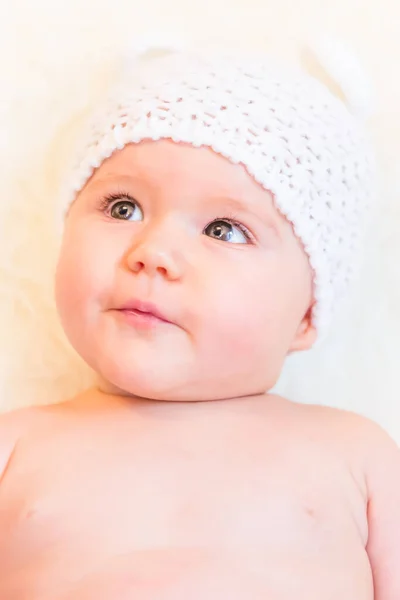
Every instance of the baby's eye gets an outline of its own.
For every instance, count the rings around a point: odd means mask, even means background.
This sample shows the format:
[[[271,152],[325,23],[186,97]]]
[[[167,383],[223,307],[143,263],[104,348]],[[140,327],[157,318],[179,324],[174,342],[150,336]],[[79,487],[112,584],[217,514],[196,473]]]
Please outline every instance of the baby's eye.
[[[139,221],[143,220],[143,214],[141,209],[135,201],[131,200],[123,199],[115,202],[110,206],[109,211],[110,216],[115,219],[130,221]]]
[[[215,239],[236,244],[244,244],[249,243],[250,237],[245,227],[239,224],[230,222],[231,221],[219,219],[212,222],[204,229],[204,234]]]

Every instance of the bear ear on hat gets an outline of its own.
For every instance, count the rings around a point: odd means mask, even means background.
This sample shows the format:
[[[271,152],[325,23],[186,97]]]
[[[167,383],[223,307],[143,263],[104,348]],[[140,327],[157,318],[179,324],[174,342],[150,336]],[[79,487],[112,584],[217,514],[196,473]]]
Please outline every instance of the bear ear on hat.
[[[318,34],[308,43],[303,54],[303,60],[308,71],[322,81],[334,94],[342,99],[354,116],[362,120],[366,119],[374,114],[376,101],[371,80],[358,58],[352,50],[344,41],[327,34]]]
[[[148,56],[149,58],[172,53],[184,51],[187,47],[187,42],[182,35],[173,33],[154,33],[144,36],[137,37],[127,43],[118,57],[118,61],[121,73],[130,72],[138,59]]]

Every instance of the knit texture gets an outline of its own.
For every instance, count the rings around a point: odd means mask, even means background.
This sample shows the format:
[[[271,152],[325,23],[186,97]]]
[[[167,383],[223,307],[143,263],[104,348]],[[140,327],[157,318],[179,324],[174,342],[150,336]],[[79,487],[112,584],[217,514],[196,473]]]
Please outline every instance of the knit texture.
[[[63,208],[66,212],[69,205],[91,176],[107,157],[128,144],[148,140],[169,139],[199,147],[209,147],[232,162],[242,164],[258,183],[273,194],[277,209],[290,221],[308,256],[314,275],[315,304],[312,317],[320,339],[325,336],[335,312],[358,268],[366,222],[374,193],[374,176],[373,157],[360,123],[341,100],[337,98],[321,83],[300,70],[291,70],[259,57],[249,59],[203,53],[172,52],[159,56],[137,58],[93,117],[79,142],[71,177],[65,191]]]

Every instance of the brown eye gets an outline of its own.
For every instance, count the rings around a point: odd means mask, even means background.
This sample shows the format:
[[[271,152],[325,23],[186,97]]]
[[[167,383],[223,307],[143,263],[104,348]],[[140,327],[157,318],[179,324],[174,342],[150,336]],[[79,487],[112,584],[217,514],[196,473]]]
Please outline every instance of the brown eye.
[[[110,209],[110,216],[115,219],[121,220],[132,221],[141,221],[143,218],[143,214],[138,204],[132,201],[125,200],[121,200],[113,204]]]
[[[228,242],[236,244],[245,244],[249,242],[249,239],[245,231],[241,227],[226,220],[216,220],[209,224],[204,230],[204,234],[215,239],[225,242]]]

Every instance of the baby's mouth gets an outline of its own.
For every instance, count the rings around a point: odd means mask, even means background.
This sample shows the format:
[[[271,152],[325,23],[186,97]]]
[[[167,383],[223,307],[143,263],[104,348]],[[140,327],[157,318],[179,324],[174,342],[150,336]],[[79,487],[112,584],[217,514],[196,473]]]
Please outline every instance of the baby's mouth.
[[[146,329],[154,327],[161,324],[171,324],[173,323],[153,304],[134,300],[128,302],[116,310],[126,321],[128,323],[135,327],[144,328]]]

